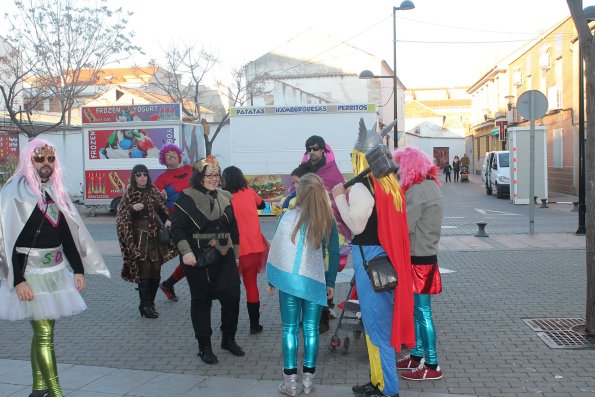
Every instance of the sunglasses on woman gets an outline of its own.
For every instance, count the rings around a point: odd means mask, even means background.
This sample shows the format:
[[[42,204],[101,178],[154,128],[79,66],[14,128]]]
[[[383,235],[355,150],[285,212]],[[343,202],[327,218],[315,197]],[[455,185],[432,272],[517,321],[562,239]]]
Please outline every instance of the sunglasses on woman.
[[[52,155],[47,155],[49,156],[34,156],[32,157],[35,162],[40,164],[44,162],[47,158],[47,161],[50,163],[54,163],[56,157]]]
[[[147,177],[148,175],[148,173],[146,172],[136,172],[135,175],[137,177]]]

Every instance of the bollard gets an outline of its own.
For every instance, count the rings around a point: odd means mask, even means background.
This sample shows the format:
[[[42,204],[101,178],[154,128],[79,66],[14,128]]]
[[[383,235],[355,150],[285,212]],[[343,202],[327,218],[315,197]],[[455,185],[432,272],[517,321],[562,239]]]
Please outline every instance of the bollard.
[[[579,203],[578,201],[574,201],[572,202],[573,204],[573,210],[572,208],[571,212],[575,212],[579,211],[579,206],[578,208]]]
[[[473,236],[478,237],[489,237],[489,236],[485,231],[485,226],[488,224],[485,222],[477,222],[477,225],[479,229],[477,233]]]
[[[537,204],[537,196],[534,196],[534,204]]]
[[[541,201],[542,202],[540,207],[538,208],[549,208],[549,206],[547,204],[547,200],[546,198],[542,198]]]

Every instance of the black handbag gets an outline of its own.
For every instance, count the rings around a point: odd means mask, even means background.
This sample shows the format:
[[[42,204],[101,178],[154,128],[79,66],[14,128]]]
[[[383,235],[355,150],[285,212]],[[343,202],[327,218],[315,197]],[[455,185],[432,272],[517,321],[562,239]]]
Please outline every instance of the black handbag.
[[[222,256],[220,252],[217,248],[213,246],[208,246],[210,247],[201,248],[201,252],[197,261],[197,267],[209,267],[218,263],[218,262]]]
[[[160,244],[169,244],[171,240],[171,231],[168,227],[167,229],[157,213],[155,213],[155,218],[158,226],[157,239]]]
[[[370,280],[372,286],[375,292],[381,292],[393,290],[398,284],[398,277],[396,271],[387,255],[380,255],[368,261],[365,258],[362,247],[359,245],[364,267]]]

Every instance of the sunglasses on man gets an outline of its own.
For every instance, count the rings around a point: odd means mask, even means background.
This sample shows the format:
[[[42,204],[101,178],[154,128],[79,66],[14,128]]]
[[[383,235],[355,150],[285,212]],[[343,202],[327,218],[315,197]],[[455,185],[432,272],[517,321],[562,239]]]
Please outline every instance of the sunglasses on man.
[[[306,148],[306,153],[308,153],[312,151],[319,151],[322,149],[318,146],[310,146]]]
[[[49,156],[34,156],[32,157],[35,162],[40,164],[44,162],[47,158],[47,161],[50,163],[54,163],[56,157],[52,155],[47,155]]]

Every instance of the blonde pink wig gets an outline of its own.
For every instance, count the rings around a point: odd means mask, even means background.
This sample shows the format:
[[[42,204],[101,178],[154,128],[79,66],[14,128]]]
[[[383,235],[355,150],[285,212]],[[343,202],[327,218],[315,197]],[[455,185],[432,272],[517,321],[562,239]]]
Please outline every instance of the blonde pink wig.
[[[410,186],[421,183],[426,179],[432,179],[439,185],[440,185],[437,174],[438,168],[432,161],[429,156],[417,148],[411,147],[406,147],[406,148],[394,150],[393,159],[399,168],[398,170],[399,180],[402,188],[406,191]]]
[[[54,146],[47,141],[39,138],[35,138],[27,143],[20,157],[18,167],[13,176],[23,176],[26,180],[33,193],[38,199],[40,206],[44,205],[45,198],[42,192],[41,187],[42,183],[40,178],[32,163],[32,159],[35,149],[46,146]],[[64,188],[62,181],[62,171],[57,151],[55,151],[56,158],[54,162],[54,169],[49,181],[52,185],[57,196],[56,198],[60,207],[67,210],[72,213],[75,209]]]

